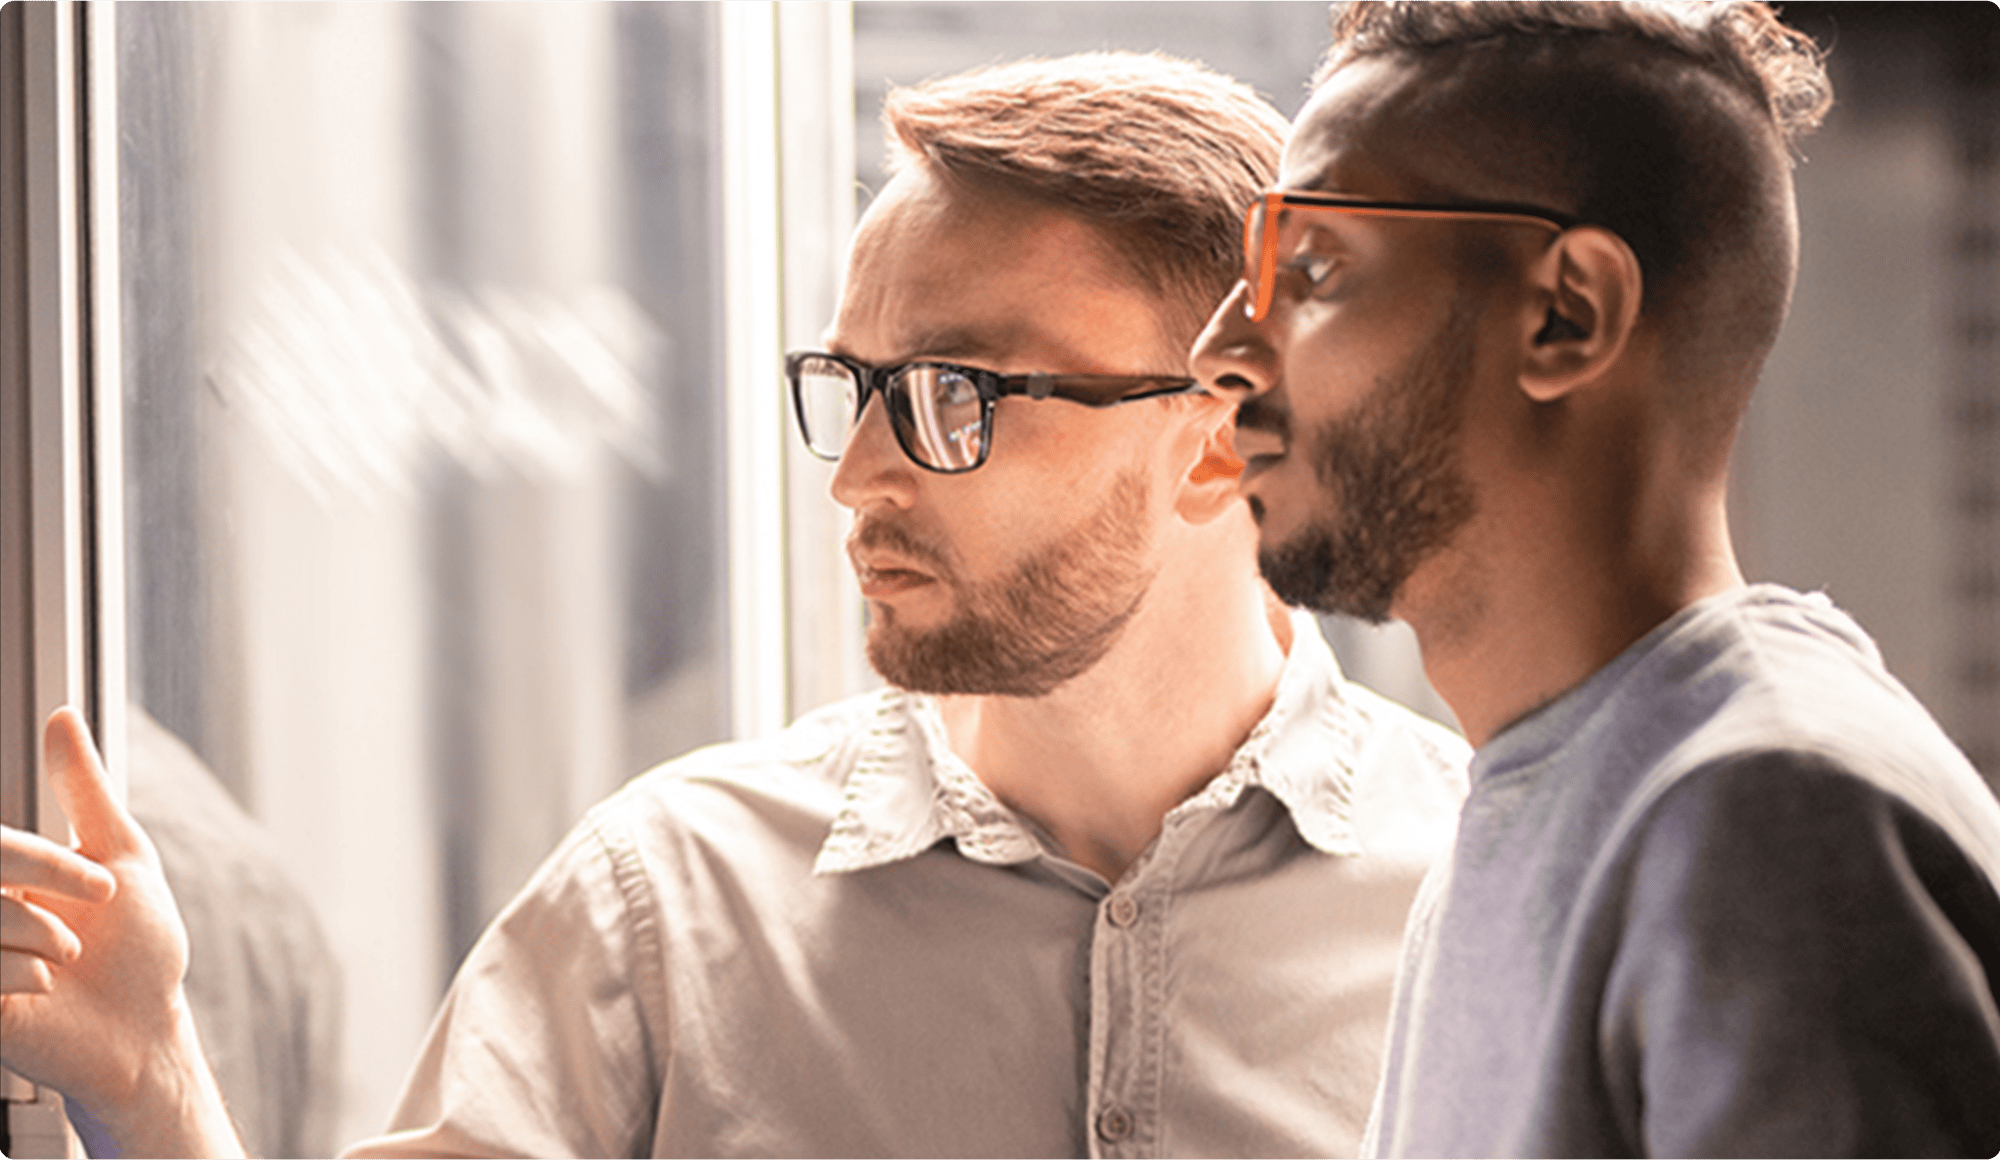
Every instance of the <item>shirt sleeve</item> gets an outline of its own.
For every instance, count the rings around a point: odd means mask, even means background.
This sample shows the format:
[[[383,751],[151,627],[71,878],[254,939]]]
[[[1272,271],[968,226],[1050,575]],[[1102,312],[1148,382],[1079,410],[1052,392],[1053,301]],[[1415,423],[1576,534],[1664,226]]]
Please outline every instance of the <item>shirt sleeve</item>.
[[[355,1146],[348,1156],[610,1157],[648,1155],[659,1087],[664,991],[655,981],[661,960],[652,900],[625,835],[600,810],[571,834],[475,945],[451,987],[405,1089],[388,1135]]]
[[[1647,1154],[1692,1156],[1993,1155],[2000,1147],[2000,1029],[1991,982],[2000,968],[2000,902],[1993,879],[1935,823],[1906,802],[1820,756],[1773,752],[1701,770],[1674,786],[1647,816],[1635,844],[1623,919],[1599,1028],[1611,1103]]]

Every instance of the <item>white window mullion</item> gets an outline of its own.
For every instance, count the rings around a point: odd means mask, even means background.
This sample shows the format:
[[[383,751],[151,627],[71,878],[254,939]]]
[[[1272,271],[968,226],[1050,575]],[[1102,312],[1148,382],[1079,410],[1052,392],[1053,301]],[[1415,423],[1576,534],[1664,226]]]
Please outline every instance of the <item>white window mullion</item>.
[[[776,10],[770,1],[720,5],[722,208],[724,280],[729,610],[732,728],[738,739],[764,735],[784,725],[787,711],[783,426],[780,315]]]
[[[778,5],[782,217],[783,337],[785,349],[816,349],[835,312],[856,211],[856,127],[852,4],[786,0]],[[852,516],[829,499],[832,466],[813,457],[798,437],[784,435],[791,707],[797,714],[879,684],[865,662],[863,601],[843,547]]]
[[[123,788],[126,768],[128,686],[126,637],[124,479],[122,347],[117,87],[116,4],[84,3],[82,59],[85,63],[82,147],[86,182],[81,194],[88,249],[81,268],[88,278],[82,305],[86,362],[80,385],[86,400],[82,437],[91,443],[90,490],[84,539],[91,563],[87,574],[90,630],[84,640],[90,655],[89,697],[96,708],[92,722],[103,758],[117,785]]]

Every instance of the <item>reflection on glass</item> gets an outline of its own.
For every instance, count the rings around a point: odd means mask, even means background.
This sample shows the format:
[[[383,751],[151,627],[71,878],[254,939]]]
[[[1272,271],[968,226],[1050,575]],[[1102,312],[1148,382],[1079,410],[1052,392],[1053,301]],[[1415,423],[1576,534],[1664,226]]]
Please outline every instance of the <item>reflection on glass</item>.
[[[638,769],[727,733],[723,526],[714,12],[705,6],[244,5],[129,5],[117,13],[132,695],[267,827],[329,935],[347,987],[339,1141],[378,1129],[456,959],[582,810]]]
[[[315,911],[297,884],[285,854],[267,830],[248,817],[192,750],[136,705],[129,715],[127,762],[128,807],[154,841],[186,927],[192,957],[186,990],[205,1053],[229,1099],[229,1111],[251,1156],[280,1157],[328,1156],[338,1146],[333,1132],[340,1094],[338,1079],[342,990],[341,972]]]

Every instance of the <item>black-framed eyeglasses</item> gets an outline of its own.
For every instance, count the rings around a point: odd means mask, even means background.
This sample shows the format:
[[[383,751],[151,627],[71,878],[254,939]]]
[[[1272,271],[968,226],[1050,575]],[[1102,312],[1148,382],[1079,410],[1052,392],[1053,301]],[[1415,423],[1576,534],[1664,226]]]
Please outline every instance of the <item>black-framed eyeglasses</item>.
[[[937,473],[960,473],[979,468],[991,453],[994,405],[1002,396],[1019,395],[1038,400],[1055,397],[1098,409],[1143,399],[1201,392],[1198,380],[1183,377],[1041,374],[1005,375],[986,369],[928,360],[876,368],[841,355],[808,351],[789,353],[784,364],[796,417],[807,447],[821,459],[837,462],[871,395],[880,395],[901,448],[912,462]]]
[[[1535,224],[1562,231],[1581,224],[1578,218],[1556,211],[1520,203],[1417,203],[1369,200],[1342,196],[1289,191],[1269,191],[1246,209],[1244,234],[1245,281],[1254,291],[1248,314],[1252,322],[1264,320],[1272,304],[1281,249],[1288,245],[1287,231],[1298,229],[1303,215],[1283,213],[1287,210],[1340,212],[1350,215]],[[1267,228],[1268,221],[1278,221],[1278,228]]]

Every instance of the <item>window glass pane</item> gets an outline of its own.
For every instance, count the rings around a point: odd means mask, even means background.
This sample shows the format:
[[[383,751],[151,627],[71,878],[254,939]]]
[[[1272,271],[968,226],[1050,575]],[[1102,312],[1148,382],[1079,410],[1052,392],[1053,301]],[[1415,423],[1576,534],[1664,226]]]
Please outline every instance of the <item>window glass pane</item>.
[[[343,1102],[325,1136],[305,1141],[251,1122],[251,1148],[310,1155],[379,1128],[452,968],[483,926],[586,806],[644,767],[728,733],[717,190],[716,13],[709,5],[124,5],[117,11],[129,603],[135,769],[171,753],[211,775],[260,822],[330,940],[345,982]],[[227,1084],[232,1047],[209,1035]],[[197,947],[194,973],[224,970]],[[264,1112],[232,1100],[247,1123]]]

